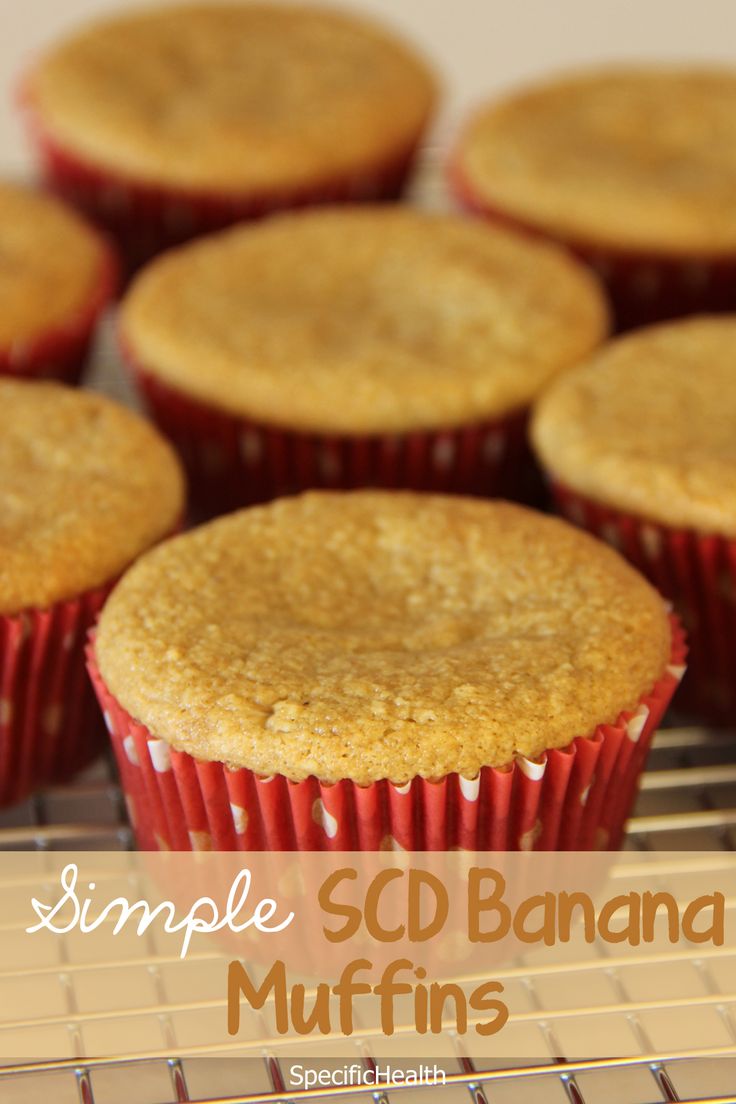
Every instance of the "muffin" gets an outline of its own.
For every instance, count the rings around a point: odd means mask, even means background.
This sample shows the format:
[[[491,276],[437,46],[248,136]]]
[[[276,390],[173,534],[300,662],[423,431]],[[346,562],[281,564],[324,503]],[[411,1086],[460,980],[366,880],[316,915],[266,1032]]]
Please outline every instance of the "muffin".
[[[45,177],[51,185],[115,235],[132,266],[169,244],[274,210],[322,202],[396,197],[401,191],[434,106],[435,82],[425,63],[393,35],[365,20],[336,11],[299,5],[251,3],[186,5],[126,13],[85,28],[46,53],[26,76],[21,94],[25,113]]]
[[[11,183],[0,181],[0,375],[28,378],[53,378],[76,383],[82,371],[98,318],[114,292],[116,267],[112,253],[101,237],[58,201]]]
[[[554,484],[560,507],[566,515],[615,545],[672,600],[688,631],[690,646],[689,670],[680,701],[710,720],[736,721],[736,381],[732,362],[736,345],[736,315],[693,318],[647,329],[617,340],[585,364],[559,378],[542,397],[534,413],[532,434],[537,453]]]
[[[138,555],[174,530],[183,512],[183,479],[173,451],[144,420],[101,396],[68,388],[55,383],[0,380],[0,705],[0,805],[16,802],[37,786],[69,777],[102,749],[99,716],[85,671],[84,654],[86,636],[115,580]]]
[[[480,110],[461,134],[450,171],[461,201],[480,213],[502,219],[566,244],[594,266],[608,285],[620,329],[697,312],[736,308],[736,70],[707,68],[643,67],[576,74],[535,87]]]
[[[681,675],[682,640],[656,591],[611,549],[565,523],[516,505],[470,498],[381,491],[311,493],[244,510],[190,531],[146,555],[127,573],[104,608],[90,657],[91,674],[106,717],[141,847],[199,849],[584,849],[617,845],[651,736]]]
[[[366,205],[287,214],[212,236],[157,259],[136,279],[122,305],[120,327],[124,353],[131,363],[156,421],[178,446],[188,466],[195,499],[213,513],[309,487],[377,486],[503,494],[523,498],[531,466],[525,439],[526,409],[552,375],[584,358],[605,338],[608,314],[601,290],[589,272],[558,249],[465,219],[391,206]]]

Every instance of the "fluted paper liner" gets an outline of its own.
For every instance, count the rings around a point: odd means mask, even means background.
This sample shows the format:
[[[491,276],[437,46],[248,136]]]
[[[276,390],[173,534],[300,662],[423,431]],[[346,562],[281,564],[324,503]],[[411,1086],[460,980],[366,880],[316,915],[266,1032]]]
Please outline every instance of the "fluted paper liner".
[[[89,591],[74,599],[57,603],[47,608],[0,616],[0,807],[16,803],[42,785],[67,779],[91,761],[105,747],[105,733],[85,667],[85,646],[90,628],[95,622],[112,585]]]
[[[591,736],[573,738],[567,747],[550,750],[537,761],[519,757],[507,768],[483,768],[475,779],[450,774],[436,781],[418,777],[401,786],[385,780],[362,786],[347,780],[328,785],[313,777],[295,783],[280,775],[263,777],[245,768],[231,769],[218,762],[202,761],[173,748],[131,717],[106,687],[96,664],[93,639],[88,647],[88,667],[109,730],[137,840],[141,849],[202,850],[480,850],[589,850],[618,848],[651,740],[683,673],[686,650],[680,625],[672,619],[672,650],[669,665],[654,687],[633,710],[622,712],[615,724],[599,725]]]
[[[687,631],[689,650],[688,671],[677,703],[711,723],[736,723],[736,540],[670,527],[603,506],[553,480],[553,493],[561,513],[571,521],[611,544],[641,571],[672,603]]]
[[[209,515],[226,512],[246,505],[311,488],[345,489],[370,487],[502,496],[532,503],[539,498],[540,479],[526,439],[527,411],[472,425],[404,433],[357,436],[311,433],[269,426],[217,409],[165,384],[138,366],[129,348],[123,350],[155,422],[176,446],[187,468],[193,501]]]

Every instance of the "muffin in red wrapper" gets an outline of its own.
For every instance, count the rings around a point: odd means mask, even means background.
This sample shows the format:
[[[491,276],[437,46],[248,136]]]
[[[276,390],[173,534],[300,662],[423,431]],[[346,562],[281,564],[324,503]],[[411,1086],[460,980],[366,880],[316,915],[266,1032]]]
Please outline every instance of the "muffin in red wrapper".
[[[436,83],[423,61],[393,35],[353,15],[308,6],[216,3],[164,8],[121,15],[82,30],[45,54],[25,77],[20,98],[46,182],[114,234],[131,269],[171,244],[273,211],[325,202],[389,199],[399,197],[434,107]]]
[[[559,249],[463,219],[395,207],[363,206],[289,214],[204,239],[157,259],[136,278],[121,307],[121,345],[157,422],[178,447],[188,466],[195,502],[210,514],[307,488],[376,486],[527,497],[533,493],[535,471],[526,442],[525,425],[529,404],[549,378],[588,355],[607,334],[607,307],[595,279]]]
[[[688,626],[689,657],[687,677],[678,698],[678,706],[712,723],[733,724],[736,716],[736,540],[665,526],[603,506],[559,484],[553,483],[553,493],[559,510],[567,519],[597,535],[622,553],[665,595],[671,597],[680,618]]]
[[[617,328],[625,329],[688,314],[736,309],[736,216],[731,199],[736,177],[729,151],[736,139],[736,69],[640,67],[577,74],[533,87],[480,110],[462,132],[450,164],[451,184],[460,202],[470,210],[560,242],[594,267],[609,291]]]
[[[112,584],[84,592],[80,597],[15,614],[0,614],[0,808],[20,801],[38,786],[50,781],[65,781],[99,754],[103,746],[97,709],[84,668],[84,650],[89,627],[94,624]]]
[[[116,262],[112,252],[100,236],[57,200],[8,182],[0,182],[0,375],[22,378],[51,378],[76,384],[82,372],[98,319],[114,293],[116,282]]]
[[[567,517],[606,540],[636,565],[673,604],[689,635],[690,668],[677,703],[710,722],[736,722],[736,437],[736,381],[733,374],[733,350],[736,346],[736,315],[692,319],[646,329],[616,341],[586,364],[560,378],[541,399],[533,415],[532,434],[536,451],[552,482],[559,507]]]
[[[240,512],[197,529],[148,554],[127,574],[105,607],[89,651],[89,669],[107,722],[140,847],[148,849],[592,849],[618,846],[650,741],[684,670],[684,638],[656,592],[612,550],[561,522],[508,503],[394,492],[313,493]]]
[[[84,649],[88,633],[117,577],[141,553],[173,530],[183,511],[183,480],[178,462],[170,448],[144,420],[102,397],[52,383],[0,380],[0,608],[0,805],[14,804],[40,785],[69,778],[102,750],[104,733],[85,669]]]

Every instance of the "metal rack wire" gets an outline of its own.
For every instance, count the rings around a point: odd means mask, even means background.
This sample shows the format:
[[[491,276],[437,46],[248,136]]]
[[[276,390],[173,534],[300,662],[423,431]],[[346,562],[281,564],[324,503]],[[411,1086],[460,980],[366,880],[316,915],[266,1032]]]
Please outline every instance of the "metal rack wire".
[[[705,948],[686,962],[680,953],[654,946],[635,956],[569,961],[546,956],[504,969],[504,983],[521,996],[512,1030],[532,1034],[539,1042],[537,1061],[474,1059],[454,1040],[456,1058],[441,1062],[446,1084],[426,1087],[349,1085],[294,1088],[276,1037],[245,1052],[242,1043],[223,1047],[219,1031],[193,1039],[187,1036],[187,1016],[206,1008],[221,1015],[221,994],[207,989],[207,953],[193,957],[186,992],[172,990],[173,964],[152,942],[143,953],[124,954],[117,966],[127,974],[125,1005],[106,1009],[85,1004],[85,979],[113,966],[110,962],[54,961],[34,972],[60,977],[59,1005],[40,1016],[33,1006],[33,979],[20,963],[0,963],[0,1018],[4,1031],[35,1032],[39,1051],[71,1055],[43,1063],[19,1061],[0,1068],[0,1102],[18,1104],[48,1095],[59,1104],[178,1104],[188,1101],[210,1104],[275,1104],[279,1102],[354,1100],[363,1104],[456,1104],[469,1098],[477,1104],[673,1104],[736,1103],[736,956],[726,948]],[[655,743],[625,845],[658,873],[678,874],[666,851],[710,850],[714,871],[736,845],[736,733],[676,728],[662,730]],[[57,850],[127,850],[134,844],[112,765],[103,760],[72,785],[50,790],[0,815],[0,849]],[[304,1066],[321,1067],[359,1062],[366,1071],[387,1060],[385,1045],[367,1024],[354,1040],[344,1040],[344,1060],[321,1058],[319,1043],[304,1043]],[[585,1025],[595,1019],[596,1031],[628,1031],[633,1058],[604,1060],[585,1050]],[[81,1059],[86,1043],[124,1030],[145,1040],[123,1060]],[[586,1008],[569,1002],[571,973],[585,977]],[[411,1069],[419,1060],[401,1060],[401,1025],[387,1052],[392,1064]],[[20,982],[31,989],[25,1003],[11,1000]]]

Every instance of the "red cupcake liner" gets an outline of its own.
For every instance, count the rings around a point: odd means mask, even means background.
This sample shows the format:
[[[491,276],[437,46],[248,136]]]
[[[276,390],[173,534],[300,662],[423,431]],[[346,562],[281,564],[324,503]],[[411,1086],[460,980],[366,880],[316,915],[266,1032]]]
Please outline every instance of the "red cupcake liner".
[[[91,295],[65,323],[49,329],[28,342],[16,342],[10,348],[0,349],[0,375],[24,379],[50,379],[72,384],[79,382],[85,366],[100,316],[115,295],[118,283],[118,264],[112,248],[100,237],[101,259],[97,276]]]
[[[606,289],[613,310],[614,328],[617,332],[698,313],[717,313],[736,310],[736,256],[668,256],[609,248],[589,243],[558,238],[490,204],[477,195],[457,165],[452,163],[449,170],[450,186],[457,200],[468,212],[495,221],[532,236],[549,240],[565,247],[576,257],[593,269]]]
[[[34,609],[11,615],[0,616],[0,807],[18,802],[41,785],[66,780],[93,760],[105,747],[105,733],[85,667],[85,646],[88,634],[112,588],[111,584],[87,592],[77,598],[57,603],[45,609]]]
[[[552,490],[560,512],[571,521],[609,543],[637,567],[673,605],[687,631],[689,648],[688,672],[677,705],[714,724],[736,723],[736,541],[683,529],[675,529],[604,506],[554,481]]]
[[[21,88],[20,97],[28,132],[46,185],[102,228],[116,241],[127,270],[130,274],[159,252],[203,234],[222,229],[236,222],[255,219],[277,212],[318,204],[392,201],[401,197],[416,157],[420,136],[408,146],[374,165],[310,185],[298,185],[290,189],[252,191],[232,194],[202,190],[177,189],[148,183],[92,163],[68,149],[48,132],[34,107],[27,89]]]
[[[192,501],[205,517],[312,488],[351,489],[365,486],[506,497],[533,504],[542,498],[542,480],[527,441],[527,411],[521,411],[492,421],[445,429],[360,436],[312,433],[264,425],[209,406],[174,389],[132,363],[134,377],[156,425],[175,445],[187,469]]]
[[[221,763],[201,761],[170,746],[132,718],[108,690],[97,667],[92,640],[88,649],[88,669],[106,719],[138,845],[143,850],[451,850],[581,850],[612,849],[618,847],[652,737],[683,674],[686,650],[682,631],[673,617],[671,659],[665,673],[634,710],[622,712],[615,724],[599,725],[590,737],[573,739],[567,747],[549,751],[536,762],[519,756],[509,768],[483,768],[474,780],[451,774],[433,782],[419,777],[401,786],[385,780],[362,786],[346,780],[328,785],[313,777],[295,783],[280,775],[263,777],[247,769],[230,769]]]

